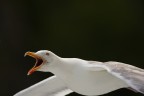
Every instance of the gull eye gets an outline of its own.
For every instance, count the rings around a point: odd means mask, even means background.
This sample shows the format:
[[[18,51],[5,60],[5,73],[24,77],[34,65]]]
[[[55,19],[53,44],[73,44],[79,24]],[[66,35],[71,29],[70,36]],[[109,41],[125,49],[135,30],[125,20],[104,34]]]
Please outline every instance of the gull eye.
[[[49,54],[50,53],[46,53],[47,57]]]

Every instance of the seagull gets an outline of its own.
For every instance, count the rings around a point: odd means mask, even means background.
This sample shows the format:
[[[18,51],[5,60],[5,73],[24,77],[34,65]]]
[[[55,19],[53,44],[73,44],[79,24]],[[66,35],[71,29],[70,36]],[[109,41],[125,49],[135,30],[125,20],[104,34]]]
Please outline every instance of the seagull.
[[[96,96],[106,94],[113,91],[123,88],[127,88],[135,92],[138,92],[144,94],[144,69],[139,68],[134,66],[123,63],[112,61],[106,62],[90,61],[77,58],[63,58],[58,56],[52,52],[47,50],[39,50],[41,51],[33,52],[27,52],[26,51],[25,56],[27,55],[32,57],[36,59],[36,62],[34,66],[29,70],[27,75],[30,75],[36,71],[50,72],[54,74],[54,76],[48,78],[17,93],[13,96],[64,96],[69,94],[73,92],[75,92],[79,94],[90,96]]]

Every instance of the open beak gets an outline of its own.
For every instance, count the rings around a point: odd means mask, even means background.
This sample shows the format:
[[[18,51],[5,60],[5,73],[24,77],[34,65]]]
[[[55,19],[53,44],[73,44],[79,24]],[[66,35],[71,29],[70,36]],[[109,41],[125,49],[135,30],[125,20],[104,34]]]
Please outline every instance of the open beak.
[[[26,52],[24,56],[28,56],[27,55],[32,57],[36,59],[36,62],[34,66],[28,71],[27,75],[30,75],[38,69],[43,63],[44,62],[41,56],[39,56],[33,52]]]

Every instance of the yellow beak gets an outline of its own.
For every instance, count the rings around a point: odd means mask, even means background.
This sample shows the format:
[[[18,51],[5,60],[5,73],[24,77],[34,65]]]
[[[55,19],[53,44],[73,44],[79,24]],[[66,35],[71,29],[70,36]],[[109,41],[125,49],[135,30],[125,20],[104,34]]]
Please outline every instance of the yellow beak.
[[[24,56],[28,56],[27,55],[32,57],[36,59],[36,62],[34,66],[28,71],[27,75],[31,75],[33,73],[43,64],[43,60],[41,56],[39,56],[33,52],[26,52]]]

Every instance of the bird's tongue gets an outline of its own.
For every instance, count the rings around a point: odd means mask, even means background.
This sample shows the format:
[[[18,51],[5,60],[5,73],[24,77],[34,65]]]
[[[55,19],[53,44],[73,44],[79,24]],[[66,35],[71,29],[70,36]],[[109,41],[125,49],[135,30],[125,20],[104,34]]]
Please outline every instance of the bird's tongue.
[[[37,55],[33,52],[26,52],[25,55],[26,57],[27,55],[32,57],[36,59],[36,62],[34,66],[29,70],[27,75],[29,75],[36,71],[43,63],[43,59],[39,56]]]

